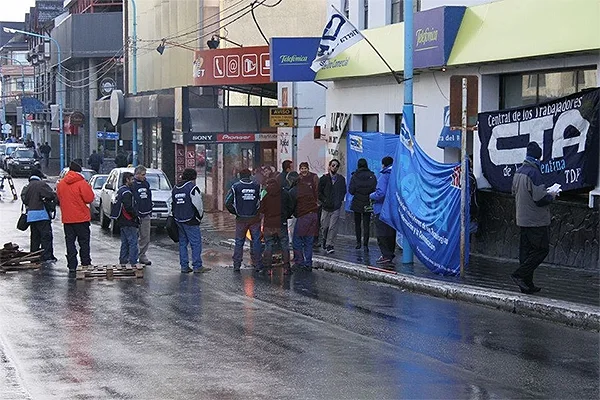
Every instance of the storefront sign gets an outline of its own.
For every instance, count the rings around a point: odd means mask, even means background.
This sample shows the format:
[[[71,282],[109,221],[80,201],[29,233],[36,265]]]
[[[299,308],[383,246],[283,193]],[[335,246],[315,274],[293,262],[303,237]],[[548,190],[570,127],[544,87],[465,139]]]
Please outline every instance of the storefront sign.
[[[287,82],[314,81],[316,73],[310,68],[320,41],[319,37],[288,37],[284,38],[272,38],[270,47],[271,51],[271,81],[276,82]]]
[[[251,142],[255,141],[255,133],[226,133],[222,134],[217,134],[217,142],[221,143],[238,142]]]
[[[582,92],[538,105],[484,113],[480,113],[478,119],[478,130],[481,143],[481,160],[483,173],[494,189],[505,192],[511,192],[513,176],[525,158],[527,144],[533,141],[539,144],[543,152],[540,167],[544,184],[548,186],[558,183],[563,191],[573,190],[585,187],[593,186],[597,183],[599,158],[600,100],[600,88]]]
[[[197,144],[214,143],[216,140],[216,135],[213,133],[198,133],[190,132],[184,134],[184,142],[187,144]]]
[[[255,135],[255,141],[260,142],[273,142],[277,141],[278,137],[278,133],[261,133]]]
[[[270,65],[269,46],[256,46],[254,47],[248,47],[221,49],[199,50],[195,51],[195,58],[193,70],[194,86],[227,85],[241,85],[270,83],[270,78],[271,70]]]
[[[440,7],[420,12],[414,14],[414,33],[413,38],[414,60],[414,68],[423,68],[438,67],[446,65],[460,26],[466,8],[462,6],[450,6],[446,7]]]
[[[290,107],[283,108],[269,108],[269,117],[270,127],[295,127],[294,114],[294,109]]]
[[[83,125],[85,119],[85,115],[82,112],[76,111],[69,116],[69,120],[70,124],[75,126],[79,126]]]

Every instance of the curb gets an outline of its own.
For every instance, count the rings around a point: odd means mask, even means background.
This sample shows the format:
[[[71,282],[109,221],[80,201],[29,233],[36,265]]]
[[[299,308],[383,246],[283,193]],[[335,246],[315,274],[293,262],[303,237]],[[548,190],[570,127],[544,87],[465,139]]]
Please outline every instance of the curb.
[[[496,289],[483,288],[457,283],[442,282],[432,279],[400,274],[392,274],[369,269],[364,265],[338,260],[333,261],[327,258],[319,256],[313,256],[313,267],[324,271],[340,273],[356,277],[360,279],[385,283],[400,287],[416,293],[420,293],[442,298],[467,302],[517,314],[546,320],[588,330],[600,331],[600,309],[596,307],[570,302],[539,297]],[[232,248],[234,244],[232,239],[218,241],[217,245]]]

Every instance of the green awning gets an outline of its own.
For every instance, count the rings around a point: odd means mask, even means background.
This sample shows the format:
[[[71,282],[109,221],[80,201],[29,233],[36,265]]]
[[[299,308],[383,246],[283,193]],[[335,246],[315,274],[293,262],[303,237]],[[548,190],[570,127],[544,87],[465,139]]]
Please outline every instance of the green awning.
[[[538,57],[548,55],[570,53],[600,49],[600,0],[505,0],[467,8],[447,65],[460,65]]]

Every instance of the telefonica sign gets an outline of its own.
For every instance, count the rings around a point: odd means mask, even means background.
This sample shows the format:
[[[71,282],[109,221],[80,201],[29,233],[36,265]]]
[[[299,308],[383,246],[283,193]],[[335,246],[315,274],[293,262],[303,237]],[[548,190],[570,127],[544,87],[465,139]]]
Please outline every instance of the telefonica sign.
[[[271,73],[271,81],[276,82],[287,82],[314,81],[316,74],[310,68],[320,41],[319,37],[288,37],[284,38],[271,38],[270,45]]]
[[[414,18],[414,33],[413,37],[414,59],[414,68],[424,68],[439,67],[446,64],[455,41],[466,8],[462,6],[446,6],[415,13]]]

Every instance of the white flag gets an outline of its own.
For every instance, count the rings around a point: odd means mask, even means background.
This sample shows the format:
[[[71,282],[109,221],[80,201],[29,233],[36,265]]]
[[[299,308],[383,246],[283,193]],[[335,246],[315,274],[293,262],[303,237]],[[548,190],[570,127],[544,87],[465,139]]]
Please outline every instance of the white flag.
[[[332,6],[330,8],[330,14],[327,25],[325,26],[316,56],[312,63],[311,68],[313,71],[317,72],[326,65],[328,60],[336,56],[343,51],[364,38],[360,31],[347,20],[344,15]]]

